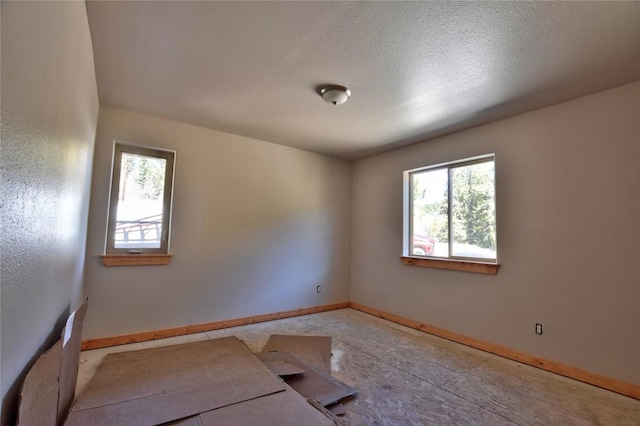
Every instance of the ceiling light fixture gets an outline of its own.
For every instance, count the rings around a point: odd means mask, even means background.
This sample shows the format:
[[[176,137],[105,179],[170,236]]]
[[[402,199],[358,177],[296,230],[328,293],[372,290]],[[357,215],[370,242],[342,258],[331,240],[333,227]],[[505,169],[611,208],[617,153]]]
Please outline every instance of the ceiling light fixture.
[[[335,106],[340,105],[344,103],[348,100],[351,95],[351,93],[349,89],[345,87],[336,85],[330,85],[325,87],[320,90],[320,94],[324,101]]]

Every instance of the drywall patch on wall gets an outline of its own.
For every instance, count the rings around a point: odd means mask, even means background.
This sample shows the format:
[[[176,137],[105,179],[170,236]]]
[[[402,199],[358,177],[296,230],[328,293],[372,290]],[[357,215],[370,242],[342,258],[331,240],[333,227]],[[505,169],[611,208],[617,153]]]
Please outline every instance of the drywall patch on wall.
[[[640,371],[636,366],[640,355],[640,317],[638,312],[640,264],[640,149],[639,138],[640,82],[635,83],[355,162],[353,173],[351,301],[498,345],[635,384],[640,384]],[[500,270],[496,276],[403,266],[399,260],[402,253],[402,171],[487,153],[496,153],[497,238]],[[544,324],[544,335],[535,334],[535,323]]]
[[[79,304],[82,297],[82,282],[91,170],[96,124],[99,109],[91,41],[84,2],[3,2],[1,19],[2,65],[2,148],[1,152],[2,190],[2,235],[1,290],[2,425],[14,424],[18,387],[27,367],[60,331],[69,310]]]
[[[348,301],[348,291],[351,189],[351,163],[347,161],[121,109],[102,105],[98,124],[86,264],[85,290],[92,303],[85,325],[84,340],[273,313]],[[175,150],[176,156],[170,250],[174,256],[167,266],[103,267],[99,256],[104,253],[110,176],[114,140]],[[315,290],[319,284],[323,290],[319,293]]]

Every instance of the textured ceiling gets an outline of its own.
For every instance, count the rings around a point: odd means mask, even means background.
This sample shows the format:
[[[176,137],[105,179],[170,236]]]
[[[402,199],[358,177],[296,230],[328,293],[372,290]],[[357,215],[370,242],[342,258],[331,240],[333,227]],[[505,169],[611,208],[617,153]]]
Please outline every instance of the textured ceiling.
[[[640,79],[640,2],[240,2],[112,2],[90,1],[87,5],[101,103],[107,104],[290,146],[349,159],[361,157],[635,81]],[[317,93],[318,86],[329,83],[349,86],[353,96],[346,104],[335,107],[324,103]]]

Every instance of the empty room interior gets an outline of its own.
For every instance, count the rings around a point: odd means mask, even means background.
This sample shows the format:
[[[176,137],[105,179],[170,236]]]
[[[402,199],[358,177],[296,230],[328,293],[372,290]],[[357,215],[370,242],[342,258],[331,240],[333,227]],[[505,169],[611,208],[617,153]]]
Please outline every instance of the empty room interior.
[[[314,336],[330,343],[325,380],[355,391],[338,404],[319,404],[286,379],[275,380],[280,397],[287,394],[322,421],[301,420],[296,409],[255,409],[257,421],[246,420],[258,402],[277,397],[276,391],[208,408],[163,418],[140,411],[138,420],[108,421],[102,424],[207,424],[492,425],[640,425],[640,2],[369,2],[1,1],[1,344],[2,426],[22,424],[38,409],[29,407],[25,379],[36,363],[70,341],[70,324],[81,322],[73,376],[74,391],[66,408],[58,387],[51,425],[80,424],[82,399],[111,360],[193,345],[240,345],[247,362],[260,368],[274,336]],[[73,313],[87,301],[84,322]],[[61,370],[47,385],[64,382]]]

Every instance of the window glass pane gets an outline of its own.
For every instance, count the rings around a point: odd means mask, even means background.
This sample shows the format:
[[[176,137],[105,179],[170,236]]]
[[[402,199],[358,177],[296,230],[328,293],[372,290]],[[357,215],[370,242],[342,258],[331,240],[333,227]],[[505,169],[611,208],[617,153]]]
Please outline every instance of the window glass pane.
[[[163,210],[163,201],[166,165],[166,159],[126,153],[122,153],[121,164],[114,244],[115,249],[128,249],[161,248]]]
[[[413,233],[410,251],[413,255],[448,257],[448,204],[447,200],[448,176],[447,169],[437,169],[430,171],[412,173],[412,219],[411,228]]]
[[[452,256],[491,259],[496,259],[496,232],[495,209],[495,182],[494,161],[490,161],[481,163],[451,168],[452,197],[451,201],[452,241]]]

